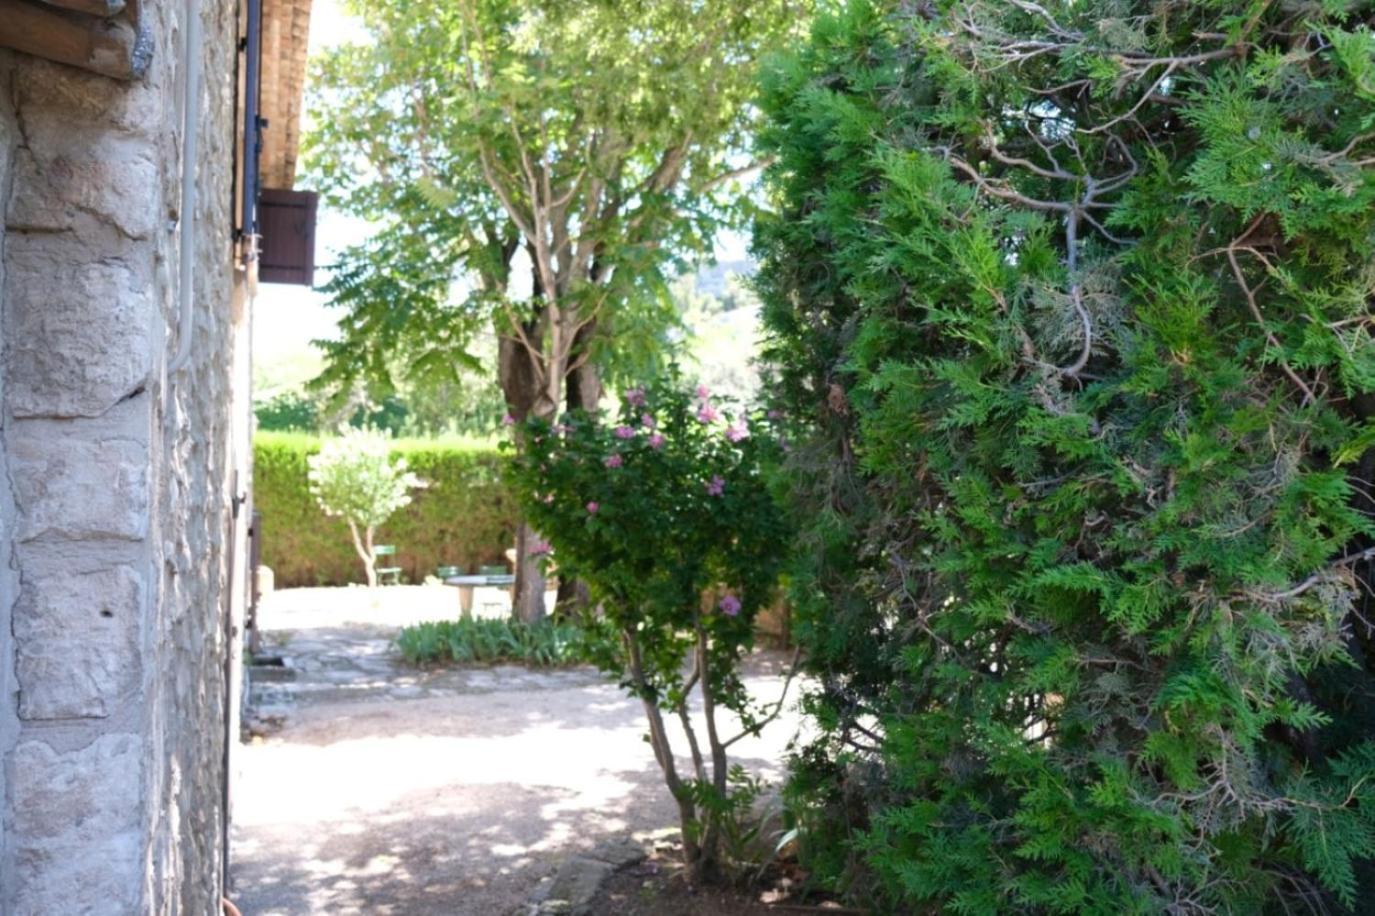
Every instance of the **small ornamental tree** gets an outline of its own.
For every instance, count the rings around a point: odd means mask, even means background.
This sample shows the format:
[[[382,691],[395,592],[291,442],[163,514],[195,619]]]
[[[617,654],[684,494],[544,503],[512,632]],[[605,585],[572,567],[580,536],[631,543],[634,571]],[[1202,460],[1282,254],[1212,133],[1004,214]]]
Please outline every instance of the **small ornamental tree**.
[[[707,391],[628,391],[617,423],[578,413],[555,425],[537,419],[524,426],[525,447],[515,460],[511,480],[531,519],[554,547],[559,574],[587,582],[592,600],[585,624],[606,637],[594,643],[593,660],[642,701],[649,725],[649,742],[679,808],[686,864],[700,880],[713,877],[720,865],[723,833],[741,799],[731,791],[736,776],[729,764],[728,749],[777,715],[783,701],[762,709],[752,702],[739,676],[739,662],[753,643],[755,614],[774,597],[784,536],[780,514],[763,480],[761,464],[778,445],[761,418],[732,414],[712,402]],[[677,718],[685,734],[692,770],[681,773],[664,718]],[[736,715],[744,727],[735,735],[723,734],[722,710]],[[693,693],[698,694],[705,741],[692,717]]]
[[[798,757],[793,791],[813,872],[870,893],[872,909],[902,913],[1371,913],[1375,885],[1375,316],[1375,3],[1346,0],[847,0],[817,24],[813,40],[771,70],[761,104],[769,122],[761,152],[777,157],[766,178],[776,211],[755,236],[778,397],[796,423],[791,492],[804,550],[794,577],[796,631],[815,674],[818,736]]]
[[[308,459],[310,488],[313,496],[327,515],[341,517],[347,522],[355,548],[364,565],[368,586],[376,586],[374,531],[399,509],[411,502],[410,490],[425,485],[418,477],[408,471],[404,458],[390,458],[388,440],[375,430],[348,430],[340,437],[326,441],[319,452]]]

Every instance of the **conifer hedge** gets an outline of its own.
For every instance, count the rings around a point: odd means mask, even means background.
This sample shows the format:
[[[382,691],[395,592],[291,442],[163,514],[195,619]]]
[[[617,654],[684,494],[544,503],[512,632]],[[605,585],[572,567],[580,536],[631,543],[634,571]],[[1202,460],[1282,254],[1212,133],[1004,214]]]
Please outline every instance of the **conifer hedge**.
[[[462,442],[397,440],[393,449],[428,486],[413,492],[413,500],[378,529],[376,543],[397,545],[396,565],[403,567],[403,581],[418,584],[442,565],[460,565],[473,572],[479,564],[506,564],[505,551],[514,545],[517,507],[501,476],[506,459],[495,446]],[[254,443],[254,508],[262,517],[262,563],[274,570],[276,587],[344,585],[363,581],[363,569],[343,519],[326,517],[309,491],[307,457],[319,450],[320,440],[308,434],[258,433]]]
[[[755,235],[778,399],[792,424],[792,501],[803,548],[793,575],[795,627],[821,685],[808,700],[821,736],[796,755],[791,793],[815,873],[886,911],[971,913],[1366,912],[1375,896],[1375,635],[1371,631],[1375,396],[1375,3],[1338,0],[1043,0],[851,0],[816,25],[810,44],[773,66],[766,81],[768,184],[776,209]]]

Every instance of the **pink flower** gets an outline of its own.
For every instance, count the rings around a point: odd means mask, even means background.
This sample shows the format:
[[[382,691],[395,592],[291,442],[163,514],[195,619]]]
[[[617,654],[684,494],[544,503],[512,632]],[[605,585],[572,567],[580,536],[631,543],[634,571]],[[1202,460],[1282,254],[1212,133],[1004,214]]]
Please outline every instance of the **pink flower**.
[[[635,435],[635,431],[632,427],[624,425],[616,426],[614,433],[616,437],[625,440],[633,438]]]
[[[600,507],[598,502],[594,501],[589,501],[585,506],[587,513],[594,515],[598,512]]]
[[[655,428],[656,424],[654,417],[648,413],[644,413],[641,417],[641,422],[644,427],[651,429]]]
[[[735,595],[728,594],[722,598],[718,604],[719,609],[725,614],[732,617],[737,616],[741,609],[742,605],[739,599]]]
[[[539,541],[530,547],[530,556],[543,556],[552,553],[552,547],[548,541]]]
[[[696,389],[696,396],[700,399],[707,399],[710,395],[710,391],[705,385],[699,384]]]
[[[767,418],[771,420],[779,420],[783,419],[784,415],[782,411],[776,409],[772,409],[767,412]]]
[[[725,480],[718,475],[714,475],[711,480],[706,484],[706,491],[708,495],[715,496],[719,496],[723,494],[725,485]]]
[[[627,404],[638,407],[643,406],[646,402],[646,396],[643,388],[638,386],[625,391],[624,399]]]
[[[566,435],[572,431],[572,427],[563,423],[558,423],[553,428],[553,433],[560,435]]]
[[[503,426],[513,426],[516,422],[513,416],[508,413],[504,415],[501,421]]]
[[[748,437],[749,433],[747,427],[742,424],[738,425],[732,424],[725,430],[725,435],[728,440],[733,443],[737,443]]]
[[[609,468],[620,468],[623,464],[623,457],[619,454],[613,454],[604,459],[604,465]]]
[[[714,422],[719,418],[719,414],[717,410],[709,404],[704,403],[699,408],[696,415],[698,420],[706,425]]]
[[[651,448],[657,450],[661,449],[665,443],[665,437],[658,433],[654,433],[648,438],[648,443]]]

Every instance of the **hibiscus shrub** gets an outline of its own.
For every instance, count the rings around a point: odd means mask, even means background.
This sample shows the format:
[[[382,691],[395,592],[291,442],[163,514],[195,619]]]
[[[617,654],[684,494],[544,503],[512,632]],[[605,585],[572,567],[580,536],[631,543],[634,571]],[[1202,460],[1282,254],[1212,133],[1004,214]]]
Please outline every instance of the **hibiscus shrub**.
[[[585,582],[592,598],[583,614],[588,629],[606,637],[592,642],[591,659],[643,702],[649,725],[649,741],[680,811],[686,864],[700,877],[711,877],[721,864],[722,837],[739,805],[727,751],[738,738],[757,732],[779,708],[754,705],[741,681],[739,665],[754,639],[754,618],[776,592],[785,529],[761,471],[778,445],[763,417],[749,417],[714,404],[704,388],[691,393],[666,386],[655,390],[634,389],[626,394],[618,422],[583,414],[569,415],[556,424],[533,420],[521,430],[526,446],[514,460],[510,478],[532,524],[547,541],[559,574]],[[663,719],[676,716],[686,733],[692,770],[681,772]],[[722,735],[718,715],[724,709],[735,715],[744,726],[737,736]],[[705,741],[700,741],[693,720],[694,692],[699,698]]]

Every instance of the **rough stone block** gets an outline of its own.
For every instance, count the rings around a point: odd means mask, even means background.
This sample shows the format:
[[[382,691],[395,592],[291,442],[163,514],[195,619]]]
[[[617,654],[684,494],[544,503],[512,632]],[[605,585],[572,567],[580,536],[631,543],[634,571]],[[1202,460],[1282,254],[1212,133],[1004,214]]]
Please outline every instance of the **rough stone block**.
[[[597,893],[601,885],[615,870],[611,865],[601,861],[575,856],[564,863],[547,892],[547,896],[539,911],[543,914],[567,913],[576,916],[588,916],[590,903]]]
[[[70,137],[75,127],[99,128],[133,134],[155,135],[166,119],[165,96],[151,80],[121,81],[53,62],[31,59],[23,67],[15,68],[13,93],[18,106],[24,113],[27,131],[34,142],[47,145],[62,136]]]
[[[61,421],[31,420],[13,422],[8,443],[11,479],[18,512],[17,539],[24,542],[51,535],[77,540],[103,538],[142,541],[148,529],[150,458],[148,443],[135,438],[133,431],[126,437],[111,433],[98,421]]]
[[[145,600],[144,580],[132,567],[120,566],[86,572],[64,571],[59,567],[40,573],[24,571],[13,617],[17,675],[20,685],[19,716],[27,721],[109,716],[117,707],[121,698],[138,685],[142,673],[138,648]]]
[[[584,857],[607,863],[617,870],[642,862],[647,858],[647,854],[643,846],[627,836],[602,843]]]
[[[57,232],[80,229],[88,222],[107,225],[130,239],[149,239],[161,221],[161,174],[153,158],[155,153],[148,141],[118,135],[69,130],[65,136],[54,130],[45,144],[22,148],[16,158],[8,221],[10,230]]]
[[[51,916],[55,914],[132,913],[138,911],[138,898],[141,872],[142,744],[131,735],[106,735],[80,750],[59,751],[40,741],[25,741],[14,750],[7,773],[12,803],[9,830],[14,858],[14,895],[3,894],[10,916]]]
[[[11,411],[18,417],[93,417],[103,414],[129,394],[147,384],[153,362],[152,316],[155,306],[144,269],[120,258],[96,258],[73,238],[64,236],[12,237],[5,287],[6,390]]]

